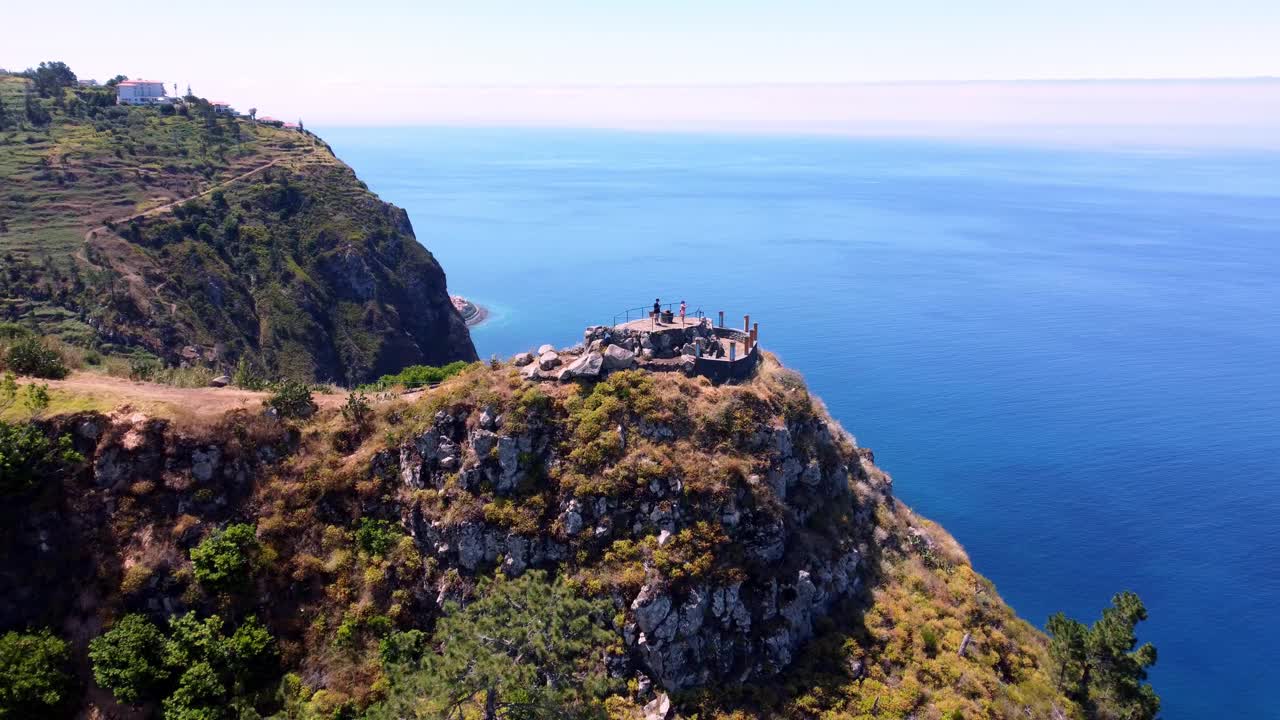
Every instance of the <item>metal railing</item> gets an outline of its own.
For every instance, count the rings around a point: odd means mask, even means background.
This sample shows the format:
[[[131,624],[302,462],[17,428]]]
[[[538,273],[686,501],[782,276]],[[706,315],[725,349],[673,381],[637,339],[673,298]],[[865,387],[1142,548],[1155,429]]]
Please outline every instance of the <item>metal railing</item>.
[[[628,309],[615,314],[609,326],[613,327],[623,323],[629,322],[634,319],[642,319],[651,317],[653,310],[653,306],[649,305]],[[659,306],[661,311],[677,313],[678,303],[666,303]],[[699,308],[690,313],[686,313],[686,318],[697,318],[699,321],[705,317],[704,311]]]

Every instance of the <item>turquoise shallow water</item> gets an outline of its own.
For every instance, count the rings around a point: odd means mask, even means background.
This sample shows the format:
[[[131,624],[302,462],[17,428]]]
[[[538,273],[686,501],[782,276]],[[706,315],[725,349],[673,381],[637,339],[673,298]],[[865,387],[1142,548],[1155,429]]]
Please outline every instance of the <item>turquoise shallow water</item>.
[[[571,131],[334,128],[321,133],[377,193],[408,210],[419,238],[445,265],[451,290],[490,307],[495,318],[473,331],[479,353],[506,355],[547,342],[571,344],[585,325],[609,322],[617,311],[661,298],[760,322],[762,342],[806,377],[834,414],[894,476],[899,496],[949,529],[1020,614],[1039,624],[1056,609],[1090,620],[1122,588],[1138,591],[1152,614],[1140,633],[1161,652],[1153,677],[1170,719],[1280,717],[1273,695],[1280,679],[1274,648],[1280,647],[1280,320],[1280,155],[1118,152],[821,139],[743,138]]]

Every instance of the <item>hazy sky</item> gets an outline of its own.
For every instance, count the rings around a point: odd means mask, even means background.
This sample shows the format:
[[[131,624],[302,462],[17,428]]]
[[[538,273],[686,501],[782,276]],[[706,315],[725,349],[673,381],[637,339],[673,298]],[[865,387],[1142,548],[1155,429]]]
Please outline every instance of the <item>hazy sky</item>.
[[[776,0],[495,0],[268,3],[237,0],[195,3],[69,1],[53,5],[26,2],[6,9],[0,66],[19,69],[49,58],[66,60],[80,76],[104,79],[118,73],[192,86],[196,93],[286,119],[304,118],[309,124],[512,124],[836,132],[921,132],[1067,125],[1239,127],[1264,135],[1274,130],[1280,83],[1181,84],[983,83],[955,87],[951,82],[1062,79],[1280,77],[1280,2],[1273,0],[964,0]]]

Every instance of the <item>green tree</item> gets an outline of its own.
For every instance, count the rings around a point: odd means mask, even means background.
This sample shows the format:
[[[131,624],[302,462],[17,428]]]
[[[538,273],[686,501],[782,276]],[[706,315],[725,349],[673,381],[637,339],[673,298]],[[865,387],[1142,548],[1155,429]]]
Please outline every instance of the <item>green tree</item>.
[[[89,651],[94,677],[98,685],[110,691],[118,700],[132,704],[159,697],[171,675],[166,663],[166,639],[162,631],[141,614],[130,614],[120,619],[110,630],[91,641]]]
[[[33,126],[39,127],[47,125],[51,122],[52,118],[47,109],[36,99],[34,94],[29,91],[24,94],[24,111],[27,121]]]
[[[68,656],[67,643],[53,635],[47,628],[36,633],[22,633],[11,631],[0,636],[0,720],[21,720],[27,718],[48,717],[69,698],[70,679],[66,671]]]
[[[480,583],[478,600],[462,609],[452,604],[439,621],[432,642],[439,652],[427,652],[416,669],[390,673],[392,687],[387,700],[371,717],[449,718],[476,715],[489,720],[500,718],[591,718],[603,716],[602,700],[610,689],[603,662],[604,650],[615,638],[602,623],[610,608],[606,601],[585,599],[562,579],[551,582],[542,571],[531,571],[514,580],[501,578]]]
[[[190,552],[196,579],[204,586],[215,591],[233,590],[243,587],[249,579],[258,545],[255,526],[239,523],[214,532]]]
[[[23,75],[33,80],[36,91],[42,97],[47,98],[59,94],[62,88],[75,86],[78,78],[64,62],[56,61],[41,62],[37,68],[25,71]]]
[[[253,709],[260,690],[275,678],[277,656],[273,639],[265,627],[253,616],[248,617],[228,636],[225,631],[226,623],[222,617],[214,615],[200,619],[193,612],[170,618],[167,635],[140,615],[127,616],[90,644],[90,653],[95,679],[122,701],[162,700],[164,720],[222,720],[235,717],[259,717]]]
[[[0,422],[0,496],[19,493],[32,489],[43,479],[47,478],[63,466],[81,461],[83,457],[74,450],[70,436],[65,435],[53,440],[35,423],[12,423]]]
[[[1138,623],[1147,619],[1147,609],[1134,592],[1125,591],[1114,596],[1111,607],[1105,608],[1100,619],[1089,627],[1058,612],[1048,620],[1047,629],[1051,636],[1050,651],[1060,689],[1083,705],[1090,717],[1130,720],[1153,720],[1158,714],[1161,700],[1147,680],[1147,668],[1155,664],[1158,654],[1151,642],[1138,646],[1135,628]]]

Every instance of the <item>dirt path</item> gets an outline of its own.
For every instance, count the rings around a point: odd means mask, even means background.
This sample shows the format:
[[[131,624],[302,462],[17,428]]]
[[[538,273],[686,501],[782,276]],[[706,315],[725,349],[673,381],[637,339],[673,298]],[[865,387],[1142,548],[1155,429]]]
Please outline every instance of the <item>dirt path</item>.
[[[62,380],[33,380],[29,378],[19,379],[20,385],[35,382],[47,384],[55,401],[50,410],[75,409],[107,411],[126,405],[153,414],[211,419],[235,409],[257,410],[271,394],[230,387],[218,388],[182,388],[152,383],[136,381],[89,372],[76,372]],[[339,406],[347,399],[342,394],[314,394],[314,399],[321,408]]]
[[[116,224],[128,223],[132,221],[164,212],[186,202],[204,197],[230,184],[263,171],[278,164],[281,160],[280,158],[210,186],[199,193],[188,197],[180,198],[135,214],[117,221]],[[88,243],[97,232],[106,232],[109,228],[104,225],[89,229],[84,236],[84,241]]]

